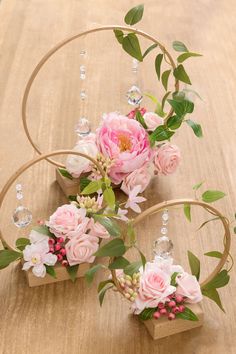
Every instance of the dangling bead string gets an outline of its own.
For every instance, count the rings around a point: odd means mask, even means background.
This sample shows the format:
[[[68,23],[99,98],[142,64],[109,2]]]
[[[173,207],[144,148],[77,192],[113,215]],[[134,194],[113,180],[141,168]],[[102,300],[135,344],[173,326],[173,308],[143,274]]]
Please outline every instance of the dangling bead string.
[[[22,185],[20,184],[16,184],[16,197],[18,204],[17,208],[14,211],[12,217],[13,223],[19,228],[23,228],[27,226],[31,223],[32,219],[32,214],[29,209],[28,209],[22,205],[23,196]]]
[[[173,244],[171,240],[169,239],[168,234],[168,229],[167,224],[168,226],[169,216],[168,209],[163,210],[162,219],[162,224],[160,232],[161,232],[161,236],[154,242],[154,246],[153,251],[155,255],[159,258],[166,259],[171,257],[172,250],[173,248]]]
[[[139,63],[137,59],[133,58],[132,61],[132,85],[130,89],[128,91],[126,97],[127,95],[128,103],[131,105],[139,107],[140,104],[143,98],[141,91],[138,84],[138,71]]]

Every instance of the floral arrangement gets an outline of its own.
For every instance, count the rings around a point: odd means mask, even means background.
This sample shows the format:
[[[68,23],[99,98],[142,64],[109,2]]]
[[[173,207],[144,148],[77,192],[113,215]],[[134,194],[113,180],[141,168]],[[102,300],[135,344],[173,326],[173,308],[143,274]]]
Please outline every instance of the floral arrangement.
[[[179,128],[185,123],[193,129],[194,134],[198,137],[202,137],[202,130],[200,125],[186,117],[194,111],[194,104],[190,96],[199,95],[186,87],[179,92],[179,81],[191,86],[191,82],[182,63],[190,57],[197,57],[201,54],[190,52],[182,42],[177,41],[173,42],[174,51],[183,52],[177,58],[176,64],[163,45],[157,43],[146,49],[143,55],[139,42],[138,36],[134,33],[125,33],[118,28],[114,32],[119,43],[126,52],[138,61],[142,62],[150,52],[157,48],[162,53],[158,53],[155,59],[155,71],[166,92],[160,101],[150,93],[145,94],[155,103],[155,111],[149,111],[144,107],[140,107],[141,92],[136,86],[140,100],[130,99],[136,107],[126,115],[116,112],[105,114],[96,132],[84,137],[80,137],[75,146],[74,151],[86,153],[99,161],[114,185],[118,187],[127,194],[137,185],[141,185],[140,193],[146,189],[153,175],[168,175],[175,172],[181,159],[180,149],[170,141]],[[92,180],[98,180],[101,176],[91,163],[81,157],[69,156],[66,163],[66,169],[59,169],[62,175],[71,179],[76,178]],[[144,7],[140,5],[130,10],[125,17],[126,24],[133,25],[140,21],[143,15]],[[174,92],[168,91],[168,82],[172,74],[175,82]],[[163,58],[169,69],[162,72]],[[133,89],[128,92],[129,96],[137,94]],[[166,114],[166,104],[168,104],[170,112]]]

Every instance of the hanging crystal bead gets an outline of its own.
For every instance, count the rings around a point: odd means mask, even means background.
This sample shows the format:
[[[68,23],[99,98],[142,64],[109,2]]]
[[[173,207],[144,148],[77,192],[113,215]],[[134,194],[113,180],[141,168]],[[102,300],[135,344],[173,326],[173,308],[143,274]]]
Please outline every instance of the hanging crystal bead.
[[[32,219],[32,213],[25,207],[21,205],[14,210],[12,218],[15,225],[16,226],[19,228],[23,228],[27,226],[31,223]]]
[[[80,52],[80,56],[84,58],[85,57],[87,53],[86,50],[82,49]]]
[[[75,131],[80,137],[84,137],[90,134],[91,130],[90,124],[88,119],[84,117],[81,117],[75,127]]]
[[[82,89],[80,93],[80,97],[83,102],[87,97],[87,95],[85,89]]]
[[[130,105],[137,106],[140,104],[143,98],[141,91],[137,86],[133,85],[128,91],[126,95],[128,99],[128,102]]]
[[[154,242],[154,246],[153,251],[156,256],[166,259],[170,257],[173,248],[173,244],[171,240],[166,236],[163,236],[159,238]]]
[[[86,76],[86,67],[83,65],[81,65],[80,68],[80,78],[81,80],[85,80]]]

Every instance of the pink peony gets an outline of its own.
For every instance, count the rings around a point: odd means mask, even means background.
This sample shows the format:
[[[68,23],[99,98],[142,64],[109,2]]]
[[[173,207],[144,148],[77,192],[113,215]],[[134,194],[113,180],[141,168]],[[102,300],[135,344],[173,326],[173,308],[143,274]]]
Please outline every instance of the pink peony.
[[[66,251],[66,255],[69,265],[71,266],[83,263],[93,263],[95,258],[94,253],[98,250],[99,246],[99,239],[96,237],[86,234],[80,233],[80,231],[77,235],[70,239],[70,240],[65,246]]]
[[[149,131],[153,131],[159,126],[164,124],[164,122],[163,118],[159,117],[156,113],[152,112],[146,112],[143,116],[145,122]]]
[[[147,132],[136,120],[130,119],[117,113],[110,113],[104,117],[104,120],[101,126],[97,131],[97,143],[100,153],[114,161],[113,165],[111,166],[109,175],[113,183],[120,184],[125,176],[137,169],[141,168],[144,164],[150,160],[152,152],[151,149]]]
[[[191,275],[187,273],[183,273],[182,275],[176,277],[176,282],[178,285],[176,290],[176,294],[179,295],[183,296],[187,298],[187,302],[192,303],[197,303],[201,301],[202,299],[202,295],[200,286],[195,276]]]
[[[169,144],[170,143],[165,143],[165,144],[159,147],[156,151],[156,152],[154,156],[154,163],[155,169],[157,174],[167,175],[171,174],[175,172],[180,162],[181,157],[179,148],[175,145]]]
[[[62,238],[69,237],[79,226],[80,224],[81,228],[83,225],[85,228],[89,220],[86,216],[86,210],[84,209],[79,209],[73,204],[66,204],[56,209],[58,210],[56,210],[50,217],[48,222],[46,222],[46,224],[50,229],[51,232],[57,237],[64,237]]]
[[[121,189],[128,195],[130,190],[132,190],[135,186],[139,185],[141,186],[140,193],[141,193],[145,190],[149,183],[151,179],[151,175],[148,168],[148,164],[147,164],[136,170],[132,172],[125,177],[121,186]]]
[[[87,227],[90,231],[89,230],[89,235],[105,239],[110,237],[110,235],[103,225],[102,225],[98,222],[94,222],[94,220],[95,219],[91,218]]]
[[[140,278],[140,285],[138,295],[134,302],[135,313],[138,314],[142,312],[144,308],[152,308],[157,307],[160,302],[164,303],[168,300],[168,296],[174,293],[176,288],[170,285],[171,277],[157,266],[155,263],[147,262],[145,268]]]
[[[80,173],[90,172],[92,164],[91,164],[90,160],[87,159],[83,157],[75,155],[69,155],[66,162],[66,167],[67,171],[69,171],[73,177],[77,178],[82,174]],[[92,133],[87,136],[79,140],[78,141],[76,145],[73,149],[73,151],[78,152],[80,152],[90,156],[91,157],[95,158],[97,156],[98,152],[97,146],[95,140],[95,134],[92,134]]]

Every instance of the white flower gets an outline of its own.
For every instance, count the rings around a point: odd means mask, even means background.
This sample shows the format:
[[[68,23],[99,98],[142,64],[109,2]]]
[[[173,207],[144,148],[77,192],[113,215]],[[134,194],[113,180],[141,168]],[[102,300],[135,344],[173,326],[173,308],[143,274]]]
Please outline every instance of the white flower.
[[[126,221],[130,220],[126,217],[126,215],[128,212],[128,210],[123,210],[125,209],[118,208],[118,210],[117,214],[114,218],[127,222]]]
[[[141,187],[142,186],[138,185],[133,188],[133,189],[129,191],[129,197],[127,202],[125,206],[125,208],[130,208],[137,213],[140,213],[141,211],[141,210],[137,203],[140,203],[146,201],[146,198],[138,196],[136,196],[140,193],[141,189]]]
[[[23,252],[23,257],[26,262],[24,264],[22,269],[27,271],[28,270],[32,267],[33,267],[32,271],[35,276],[40,277],[45,277],[46,273],[46,269],[45,264],[49,266],[54,266],[57,261],[57,256],[52,254],[53,253],[49,253],[49,249],[48,240],[46,239],[39,242],[30,244],[26,246]]]

